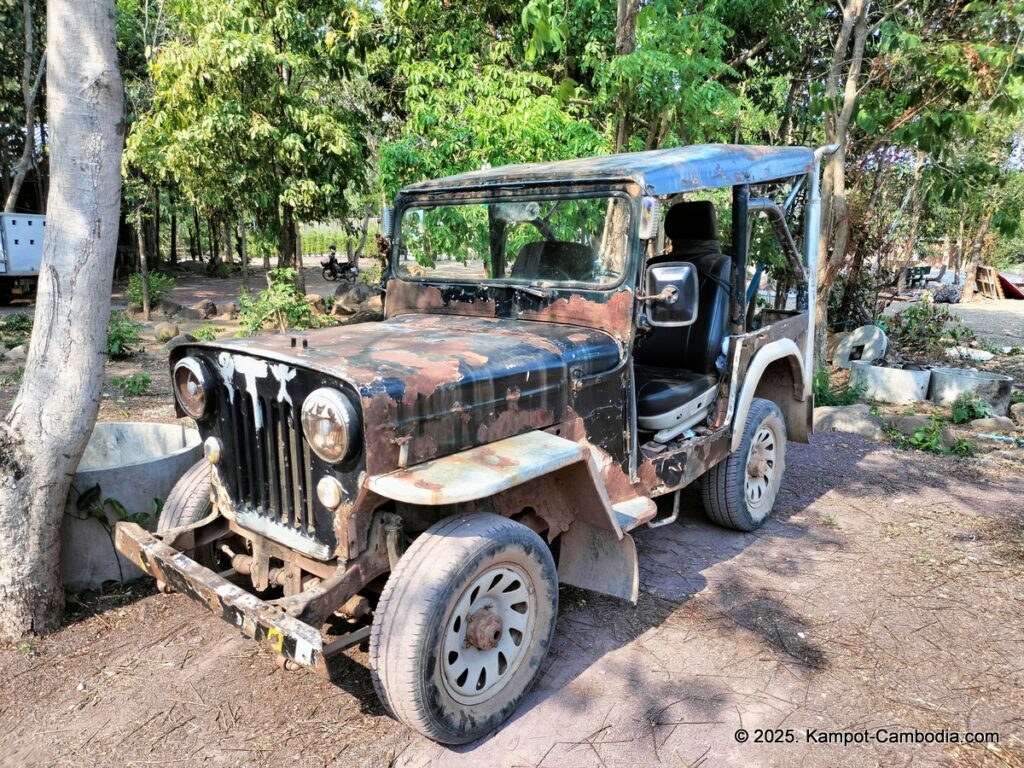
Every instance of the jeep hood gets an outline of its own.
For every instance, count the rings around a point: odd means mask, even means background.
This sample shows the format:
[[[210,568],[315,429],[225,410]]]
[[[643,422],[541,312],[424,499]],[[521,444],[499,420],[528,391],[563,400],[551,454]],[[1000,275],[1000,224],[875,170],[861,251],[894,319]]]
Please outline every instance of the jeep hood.
[[[607,333],[578,327],[525,321],[436,315],[405,315],[380,322],[218,343],[224,351],[277,361],[340,379],[357,392],[362,403],[367,469],[371,474],[396,469],[402,444],[407,446],[409,465],[560,422],[568,416],[572,381],[614,369],[622,358],[619,346]]]

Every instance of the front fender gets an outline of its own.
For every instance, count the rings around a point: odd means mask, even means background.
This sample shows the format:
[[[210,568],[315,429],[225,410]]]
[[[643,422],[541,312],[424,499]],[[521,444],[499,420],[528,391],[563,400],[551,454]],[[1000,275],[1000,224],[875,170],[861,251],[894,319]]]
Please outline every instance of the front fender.
[[[785,337],[772,342],[760,348],[752,358],[743,376],[743,383],[733,409],[732,417],[733,431],[731,445],[732,452],[738,450],[743,434],[743,429],[750,406],[766,369],[773,363],[780,360],[788,361],[795,391],[794,398],[803,402],[809,396],[808,383],[801,357],[801,353],[795,342]]]

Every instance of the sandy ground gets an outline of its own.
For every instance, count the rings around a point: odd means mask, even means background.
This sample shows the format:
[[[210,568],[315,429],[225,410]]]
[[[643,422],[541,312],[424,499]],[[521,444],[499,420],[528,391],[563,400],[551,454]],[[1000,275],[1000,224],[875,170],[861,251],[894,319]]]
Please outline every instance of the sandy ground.
[[[494,736],[454,750],[430,743],[384,715],[372,691],[364,654],[356,650],[334,684],[306,672],[281,672],[269,655],[183,596],[152,594],[147,587],[125,594],[91,597],[59,634],[0,653],[0,728],[9,735],[0,762],[4,766],[178,765],[419,766],[759,766],[1024,765],[1024,540],[1023,479],[1013,467],[898,452],[838,432],[815,437],[811,446],[790,445],[787,476],[774,518],[755,534],[740,534],[709,525],[690,498],[680,524],[637,534],[641,566],[641,596],[638,606],[563,588],[557,635],[541,679],[513,720]],[[994,731],[998,746],[809,743],[808,732]],[[794,743],[753,743],[757,729],[792,729]],[[745,744],[735,741],[741,727],[751,736]]]
[[[952,313],[961,317],[965,323],[981,338],[999,347],[1024,345],[1024,301],[1007,299],[997,300],[978,297],[973,302],[945,305]],[[892,313],[908,305],[908,302],[895,302],[888,308],[887,313]]]

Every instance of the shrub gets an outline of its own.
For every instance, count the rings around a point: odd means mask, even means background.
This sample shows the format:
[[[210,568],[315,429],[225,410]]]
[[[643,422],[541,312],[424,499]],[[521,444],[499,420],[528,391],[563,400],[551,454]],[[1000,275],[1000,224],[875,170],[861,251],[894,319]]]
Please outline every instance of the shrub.
[[[952,407],[952,420],[954,424],[961,424],[976,419],[991,417],[993,413],[991,406],[986,402],[976,398],[972,398],[965,394],[957,398]]]
[[[191,334],[197,341],[208,342],[215,340],[218,333],[222,330],[211,325],[205,325],[192,330]]]
[[[130,320],[123,311],[113,310],[110,314],[110,319],[108,327],[107,346],[107,355],[112,359],[124,359],[133,355],[135,350],[131,346],[139,342],[139,333],[138,326]]]
[[[839,385],[833,384],[828,370],[823,368],[818,370],[813,376],[812,384],[815,406],[822,406],[850,405],[862,400],[865,391],[862,386]]]
[[[33,326],[34,320],[33,316],[25,313],[13,313],[3,317],[0,321],[0,330],[5,334],[9,334],[19,336],[23,336],[31,333]]]
[[[160,303],[175,287],[175,278],[154,271],[148,275],[148,294],[151,307]],[[134,306],[143,307],[143,286],[142,275],[137,272],[129,276],[128,284],[125,290],[125,298]]]
[[[152,382],[149,374],[145,373],[136,373],[126,377],[116,377],[111,380],[111,384],[121,392],[122,396],[126,397],[135,396],[140,396],[146,393]]]
[[[269,322],[284,334],[288,329],[303,330],[316,326],[317,320],[307,299],[295,286],[296,270],[292,268],[278,268],[269,273],[270,285],[254,298],[248,293],[244,292],[238,296],[240,322],[247,333],[252,336]]]
[[[903,309],[879,322],[888,335],[891,347],[899,351],[905,358],[922,361],[932,360],[941,355],[945,345],[944,336],[958,343],[972,339],[974,334],[964,325],[959,317],[951,314],[946,305],[938,305],[931,301],[929,294],[925,294],[920,301]]]

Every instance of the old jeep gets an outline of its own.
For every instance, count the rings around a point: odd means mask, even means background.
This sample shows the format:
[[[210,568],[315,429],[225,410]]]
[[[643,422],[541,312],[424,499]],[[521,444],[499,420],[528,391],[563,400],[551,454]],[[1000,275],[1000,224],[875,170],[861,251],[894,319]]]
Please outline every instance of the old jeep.
[[[155,535],[130,522],[117,525],[117,548],[162,584],[197,600],[276,653],[283,664],[330,672],[332,658],[346,647],[367,641],[375,690],[394,717],[441,743],[461,743],[480,737],[509,718],[537,676],[554,632],[560,582],[636,601],[639,569],[631,529],[669,524],[678,516],[680,489],[698,481],[706,514],[720,525],[746,531],[759,527],[772,510],[784,471],[787,440],[806,441],[811,426],[811,378],[821,150],[714,145],[484,170],[408,186],[396,198],[383,322],[173,348],[170,361],[179,415],[194,418],[205,441],[205,459],[182,479],[165,505]],[[720,242],[717,211],[730,221]]]

